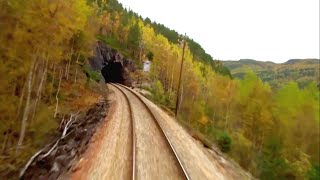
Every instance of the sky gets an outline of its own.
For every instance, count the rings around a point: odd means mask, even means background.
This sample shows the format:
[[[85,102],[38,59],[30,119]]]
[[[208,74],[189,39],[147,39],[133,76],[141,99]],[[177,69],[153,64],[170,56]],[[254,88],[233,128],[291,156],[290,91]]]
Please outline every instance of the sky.
[[[253,59],[264,61],[271,61],[279,63],[296,58],[319,58],[319,0],[196,0],[119,0],[125,7],[133,10],[144,18],[148,17],[153,21],[163,24],[171,29],[175,30],[181,34],[185,33],[201,45],[214,59],[225,60]]]

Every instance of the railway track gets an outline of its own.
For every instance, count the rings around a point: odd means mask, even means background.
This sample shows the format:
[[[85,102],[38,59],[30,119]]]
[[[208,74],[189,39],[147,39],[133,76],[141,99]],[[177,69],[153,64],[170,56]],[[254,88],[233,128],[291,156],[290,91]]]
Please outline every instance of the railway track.
[[[114,87],[120,91],[125,97],[127,101],[129,108],[130,115],[132,122],[132,179],[159,179],[162,175],[167,178],[172,179],[190,179],[188,174],[182,163],[182,162],[177,153],[170,140],[156,117],[152,112],[149,106],[142,100],[138,94],[131,89],[123,85],[119,84],[110,83],[110,85]],[[150,129],[139,129],[140,125],[144,123],[145,124],[149,124]],[[150,135],[154,133],[159,136],[160,139],[152,139]],[[136,111],[139,104],[145,108],[140,109],[139,108],[140,112]],[[149,132],[151,130],[155,128],[155,126],[158,132]],[[167,173],[169,177],[166,177],[165,173]],[[153,151],[149,150],[153,148]],[[151,154],[150,152],[155,153]]]

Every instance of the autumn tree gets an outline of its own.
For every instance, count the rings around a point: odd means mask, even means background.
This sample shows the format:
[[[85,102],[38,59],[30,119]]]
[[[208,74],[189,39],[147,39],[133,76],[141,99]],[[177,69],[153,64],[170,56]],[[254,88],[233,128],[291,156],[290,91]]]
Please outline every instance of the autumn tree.
[[[137,52],[136,52],[139,46],[139,43],[141,39],[141,35],[140,28],[138,23],[136,23],[130,27],[128,35],[127,44],[128,42],[128,47],[133,51],[133,55],[136,56]]]

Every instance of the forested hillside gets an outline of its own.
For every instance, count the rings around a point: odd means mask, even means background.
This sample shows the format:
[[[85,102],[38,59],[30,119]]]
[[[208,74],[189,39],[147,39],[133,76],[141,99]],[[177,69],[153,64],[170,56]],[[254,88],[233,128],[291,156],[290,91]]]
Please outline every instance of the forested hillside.
[[[0,85],[0,135],[1,146],[0,151],[0,173],[1,179],[18,179],[19,172],[32,155],[54,139],[58,134],[64,117],[83,110],[95,103],[101,95],[100,74],[89,69],[87,58],[92,55],[92,48],[96,40],[97,28],[101,22],[97,15],[98,9],[84,0],[58,1],[52,1],[32,0],[28,1],[8,0],[0,2]]]
[[[116,0],[99,1],[83,0],[61,1],[57,0],[49,1],[34,0],[26,1],[10,0],[0,2],[0,41],[0,55],[1,59],[0,76],[1,87],[0,92],[1,102],[0,106],[1,122],[0,128],[2,147],[0,163],[2,174],[8,169],[17,171],[31,154],[44,144],[45,138],[60,122],[52,117],[55,113],[56,100],[58,97],[60,103],[71,99],[82,90],[93,94],[92,79],[99,81],[99,72],[93,72],[87,65],[96,41],[98,40],[116,49],[134,61],[139,67],[146,58],[152,61],[151,72],[147,74],[137,71],[131,74],[134,80],[141,79],[150,86],[143,87],[152,93],[151,99],[172,112],[175,107],[182,54],[182,48],[178,40],[184,38],[174,31],[147,19],[143,19],[135,13],[122,7]],[[230,72],[219,61],[215,61],[195,42],[190,38],[186,38],[187,46],[185,52],[178,119],[181,123],[202,135],[207,141],[217,144],[221,150],[254,175],[262,179],[282,179],[286,178],[309,179],[319,179],[319,145],[320,141],[319,124],[319,90],[315,81],[311,81],[302,88],[295,82],[281,83],[277,89],[273,90],[268,83],[264,82],[252,71],[248,71],[242,79],[231,78]],[[82,77],[77,76],[81,71]]]
[[[264,62],[247,59],[242,59],[238,61],[223,61],[223,65],[227,66],[230,70],[233,76],[237,78],[243,78],[245,74],[249,70],[253,70],[264,82],[268,82],[272,87],[277,88],[281,87],[281,84],[291,82],[289,81],[294,81],[298,83],[299,87],[305,87],[309,83],[315,81],[318,86],[320,82],[319,73],[320,69],[319,65],[320,61],[319,59],[295,59],[289,60],[284,63],[278,64],[271,62]]]
[[[305,178],[318,176],[319,170],[319,91],[315,82],[311,82],[302,89],[294,82],[285,83],[276,91],[272,91],[269,85],[260,80],[251,70],[245,75],[243,80],[231,79],[229,75],[211,67],[224,67],[217,61],[211,61],[215,66],[209,65],[207,59],[202,59],[206,54],[196,55],[192,48],[192,44],[187,39],[188,45],[186,52],[183,73],[180,108],[178,117],[182,123],[203,134],[209,141],[217,143],[223,151],[227,153],[243,167],[262,179],[276,179],[288,177]],[[181,35],[161,25],[142,19],[134,13],[121,8],[115,1],[109,1],[109,10],[104,16],[107,21],[112,21],[113,24],[106,24],[105,31],[101,38],[105,43],[110,44],[136,59],[140,59],[140,49],[143,57],[152,54],[152,66],[150,75],[145,80],[152,84],[150,90],[153,95],[152,99],[163,106],[174,109],[177,94],[179,66],[181,62],[182,48],[176,41]]]

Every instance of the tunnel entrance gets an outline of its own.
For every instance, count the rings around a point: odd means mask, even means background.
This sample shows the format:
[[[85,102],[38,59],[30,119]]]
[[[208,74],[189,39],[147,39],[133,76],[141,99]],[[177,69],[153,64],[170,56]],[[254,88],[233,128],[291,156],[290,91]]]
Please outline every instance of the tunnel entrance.
[[[104,78],[106,83],[116,83],[125,84],[125,80],[124,76],[125,72],[123,67],[121,63],[122,62],[112,62],[102,68],[101,72]]]
[[[131,78],[130,73],[135,71],[135,66],[132,60],[126,58],[120,53],[116,50],[99,41],[98,41],[96,45],[94,56],[90,58],[90,64],[94,71],[95,70],[100,70],[103,77],[104,78],[106,83],[119,83],[128,86],[132,86],[132,82]]]

